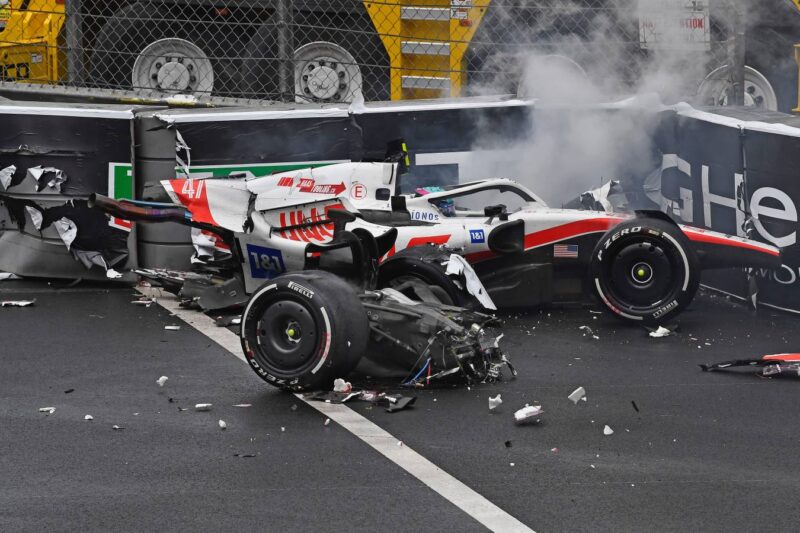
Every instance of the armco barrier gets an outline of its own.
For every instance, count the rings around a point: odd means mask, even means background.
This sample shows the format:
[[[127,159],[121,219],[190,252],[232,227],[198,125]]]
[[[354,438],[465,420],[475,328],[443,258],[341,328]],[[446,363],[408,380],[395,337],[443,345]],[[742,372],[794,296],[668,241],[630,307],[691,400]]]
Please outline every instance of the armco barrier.
[[[758,302],[780,308],[800,312],[800,245],[798,241],[798,208],[800,201],[800,118],[787,115],[732,108],[717,108],[707,111],[680,109],[672,145],[665,149],[661,188],[666,211],[689,224],[732,234],[748,235],[782,248],[783,266],[778,271],[758,270],[752,273],[758,281]],[[748,292],[745,273],[714,273],[705,283],[743,298]]]
[[[85,198],[94,191],[121,197],[130,196],[133,185],[130,169],[132,122],[136,108],[129,106],[100,106],[3,102],[0,106],[0,169],[8,183],[0,183],[0,190],[10,196],[0,207],[0,271],[18,272],[33,276],[50,276],[70,278],[105,278],[105,270],[84,268],[76,259],[106,263],[110,267],[136,263],[135,235],[130,236],[130,226],[122,222],[109,224],[105,217],[85,207]],[[69,220],[61,227],[68,230],[71,224],[78,229],[68,251],[57,229],[62,218]]]
[[[4,106],[12,120],[2,117],[5,131],[20,131],[3,139],[0,169],[16,164],[15,184],[24,178],[25,169],[44,164],[65,169],[72,182],[64,194],[80,196],[94,190],[122,197],[109,187],[113,177],[133,173],[137,198],[164,200],[158,181],[187,171],[193,177],[219,177],[246,172],[262,177],[275,171],[342,161],[383,158],[388,141],[403,137],[411,150],[412,170],[402,178],[400,189],[407,193],[422,184],[446,184],[468,179],[496,176],[526,179],[521,175],[508,175],[502,163],[492,168],[490,173],[476,175],[474,150],[502,155],[502,140],[560,134],[553,129],[577,116],[596,114],[601,122],[621,116],[640,127],[646,141],[634,147],[611,147],[635,162],[623,177],[627,190],[645,203],[654,196],[641,177],[651,172],[641,162],[652,160],[653,169],[661,165],[660,207],[686,223],[730,233],[749,233],[754,237],[786,246],[784,267],[776,272],[756,271],[762,303],[798,311],[800,252],[796,240],[800,186],[796,182],[795,169],[800,168],[800,120],[785,115],[727,108],[706,112],[683,107],[650,109],[627,105],[545,108],[509,98],[477,98],[430,102],[375,103],[353,108],[320,105],[209,109],[126,108],[106,111],[89,120],[78,111],[35,120],[21,116],[23,106]],[[31,275],[86,277],[86,270],[71,259],[53,230],[40,242],[29,221],[21,232],[17,224],[6,222],[0,235],[0,269]],[[137,240],[130,241],[128,266],[187,267],[191,253],[188,230],[174,225],[140,225]],[[705,280],[721,289],[743,297],[748,290],[746,273],[735,272]],[[45,157],[47,151],[68,149],[71,141],[59,142],[59,131],[80,132],[79,149]],[[16,149],[20,137],[41,149],[30,153]],[[40,255],[46,244],[58,251],[59,263]],[[80,230],[81,244],[107,231]],[[598,165],[597,175],[586,175],[586,185],[597,183],[602,173]],[[570,190],[551,204],[568,201],[579,191]],[[39,104],[36,116],[44,116],[51,107]],[[19,239],[25,239],[27,252],[20,253]],[[63,204],[63,194],[52,199]]]

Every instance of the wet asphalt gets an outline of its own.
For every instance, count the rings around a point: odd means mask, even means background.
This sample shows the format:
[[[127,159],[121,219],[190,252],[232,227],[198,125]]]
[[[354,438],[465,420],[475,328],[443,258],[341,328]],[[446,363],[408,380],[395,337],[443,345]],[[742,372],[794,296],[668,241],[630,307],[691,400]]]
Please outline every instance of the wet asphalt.
[[[0,531],[481,531],[483,526],[339,426],[295,398],[265,384],[239,360],[158,306],[133,306],[133,289],[94,285],[55,290],[44,282],[0,281],[0,300],[37,299],[33,308],[0,308]],[[800,433],[800,379],[756,377],[752,372],[702,373],[697,364],[800,350],[798,318],[765,310],[755,313],[723,297],[704,292],[680,319],[676,336],[651,340],[646,331],[588,307],[507,314],[503,344],[520,373],[515,380],[466,388],[443,387],[419,391],[414,409],[392,414],[363,403],[351,407],[536,531],[797,531],[800,471],[796,458]],[[512,412],[535,401],[546,411],[539,426],[515,426]],[[574,404],[566,397],[579,385],[587,390],[587,401]],[[504,402],[496,413],[488,410],[488,397],[500,393]],[[213,403],[211,412],[195,412],[195,403]],[[170,378],[162,389],[155,382],[162,374]],[[40,407],[56,407],[54,414],[39,413]],[[166,331],[164,325],[181,325],[180,331]],[[605,424],[615,433],[603,435]]]

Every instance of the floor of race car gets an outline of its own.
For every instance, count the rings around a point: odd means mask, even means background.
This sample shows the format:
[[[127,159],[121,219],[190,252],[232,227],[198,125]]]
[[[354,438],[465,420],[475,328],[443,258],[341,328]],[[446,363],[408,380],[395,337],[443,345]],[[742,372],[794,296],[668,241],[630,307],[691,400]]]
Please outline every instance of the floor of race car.
[[[42,282],[0,281],[0,300],[37,299],[33,308],[0,308],[0,531],[225,531],[344,531],[483,531],[480,523],[348,431],[298,399],[266,385],[237,358],[163,308],[132,305],[132,289],[91,286],[54,290]],[[800,477],[795,453],[800,433],[797,378],[764,379],[749,373],[702,373],[697,364],[800,350],[798,318],[765,310],[755,314],[723,297],[704,293],[680,320],[680,331],[673,337],[651,340],[645,331],[583,308],[508,315],[503,344],[519,371],[518,379],[498,384],[419,391],[414,409],[392,414],[359,402],[348,406],[535,531],[714,531],[795,530]],[[546,411],[539,426],[514,426],[513,411],[535,401]],[[586,388],[588,401],[574,405],[567,397],[578,385]],[[500,393],[504,402],[498,412],[489,412],[487,398]],[[195,403],[213,403],[211,412],[195,412]],[[162,389],[155,382],[162,374],[170,378]],[[56,407],[53,414],[39,413],[40,407]],[[180,331],[164,330],[165,325],[181,325]],[[605,424],[615,432],[605,437]],[[578,328],[590,325],[593,335]]]

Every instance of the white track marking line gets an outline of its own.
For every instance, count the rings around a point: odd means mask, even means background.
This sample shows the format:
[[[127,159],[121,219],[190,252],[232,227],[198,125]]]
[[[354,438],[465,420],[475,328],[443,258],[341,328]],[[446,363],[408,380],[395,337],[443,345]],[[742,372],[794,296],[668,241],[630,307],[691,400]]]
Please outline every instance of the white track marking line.
[[[345,405],[305,400],[301,394],[296,394],[297,398],[335,422],[420,481],[490,530],[506,532],[534,532],[530,528],[440,468],[406,445],[398,445],[400,440]],[[181,308],[177,299],[169,295],[165,298],[163,292],[157,289],[138,288],[143,295],[157,299],[156,303],[164,308],[241,360],[246,363],[238,336],[226,328],[217,326],[212,319],[199,311]]]

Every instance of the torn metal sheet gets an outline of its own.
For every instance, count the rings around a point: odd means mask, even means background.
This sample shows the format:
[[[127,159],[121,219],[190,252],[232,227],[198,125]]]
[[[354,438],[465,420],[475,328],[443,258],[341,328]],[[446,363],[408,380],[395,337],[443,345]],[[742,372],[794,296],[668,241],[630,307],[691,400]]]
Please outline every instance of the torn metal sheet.
[[[7,190],[10,186],[14,175],[17,169],[16,165],[11,165],[0,170],[0,184],[2,184],[3,188]]]
[[[475,297],[486,309],[496,310],[497,308],[480,280],[472,267],[463,256],[455,254],[451,254],[446,266],[447,266],[446,274],[453,276],[463,276],[466,282],[467,291]]]
[[[62,185],[67,181],[67,177],[63,170],[53,167],[46,167],[38,166],[27,169],[27,174],[37,181],[37,192],[44,190],[47,187],[54,189],[60,194],[62,191]]]
[[[628,208],[628,200],[618,180],[610,180],[600,187],[583,193],[579,197],[580,204],[584,209],[598,211],[603,211],[607,213],[616,213],[625,212]]]
[[[26,205],[25,208],[31,219],[34,226],[37,230],[42,230],[43,215],[40,210],[29,205]]]
[[[178,165],[182,170],[186,178],[190,177],[191,160],[191,149],[185,141],[179,131],[176,128],[175,132],[176,136],[176,160]],[[181,152],[185,152],[185,158],[181,157]]]
[[[58,232],[58,233],[68,250],[69,250],[78,233],[77,227],[73,221],[63,216],[62,218],[53,222],[53,224]]]

